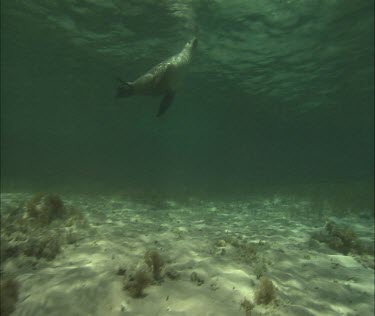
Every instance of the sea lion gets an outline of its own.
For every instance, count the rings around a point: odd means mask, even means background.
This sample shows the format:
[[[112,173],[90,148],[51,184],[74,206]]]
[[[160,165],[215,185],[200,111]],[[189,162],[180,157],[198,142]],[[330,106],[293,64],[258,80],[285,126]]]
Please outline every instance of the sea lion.
[[[155,96],[164,95],[159,108],[157,115],[158,117],[165,113],[171,104],[174,98],[176,90],[182,81],[187,71],[188,66],[190,63],[192,58],[193,52],[197,46],[198,42],[196,38],[191,39],[184,47],[181,52],[165,60],[154,67],[134,81],[130,82],[126,82],[120,79],[121,84],[117,90],[117,97],[127,97],[135,95]]]

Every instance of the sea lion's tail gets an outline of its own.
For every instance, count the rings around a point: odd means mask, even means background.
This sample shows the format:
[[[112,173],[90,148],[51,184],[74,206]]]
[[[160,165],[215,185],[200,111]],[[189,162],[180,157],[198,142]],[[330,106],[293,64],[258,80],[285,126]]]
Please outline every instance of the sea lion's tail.
[[[133,95],[134,94],[134,90],[132,85],[128,82],[126,82],[119,78],[117,78],[118,82],[119,80],[121,84],[117,89],[117,92],[116,97],[120,98],[123,97],[128,97]]]

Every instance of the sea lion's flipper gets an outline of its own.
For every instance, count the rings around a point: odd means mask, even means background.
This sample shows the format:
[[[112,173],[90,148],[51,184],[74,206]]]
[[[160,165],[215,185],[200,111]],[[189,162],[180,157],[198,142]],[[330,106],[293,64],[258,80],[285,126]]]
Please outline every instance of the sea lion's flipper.
[[[134,93],[134,91],[133,87],[130,83],[126,82],[125,82],[121,80],[121,84],[117,89],[117,93],[116,95],[118,98],[123,97],[128,97],[133,95]]]
[[[172,103],[175,95],[175,93],[171,91],[169,91],[163,98],[159,107],[159,112],[158,110],[157,117],[158,117],[165,113]]]

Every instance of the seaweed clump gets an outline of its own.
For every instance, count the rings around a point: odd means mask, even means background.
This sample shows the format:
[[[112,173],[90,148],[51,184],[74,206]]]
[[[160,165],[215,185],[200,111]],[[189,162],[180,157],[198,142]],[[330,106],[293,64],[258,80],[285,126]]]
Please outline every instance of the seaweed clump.
[[[271,280],[265,277],[262,277],[259,284],[258,288],[255,293],[255,300],[257,304],[263,304],[267,305],[268,304],[276,298],[276,289]]]
[[[165,261],[157,250],[150,250],[145,253],[144,258],[144,263],[133,273],[128,273],[128,269],[121,267],[116,274],[120,275],[124,275],[124,285],[123,289],[128,291],[131,297],[136,298],[140,298],[145,296],[144,289],[148,286],[153,283],[159,283],[162,279],[162,271],[165,265]],[[177,272],[173,270],[169,270],[167,274],[171,279],[175,279],[179,276]]]
[[[64,204],[62,200],[58,194],[48,193],[39,193],[34,195],[32,199],[27,202],[26,208],[26,212],[27,216],[33,219],[36,224],[43,226],[50,224],[54,220],[58,218],[62,218],[66,213]]]
[[[195,283],[199,286],[201,286],[205,282],[203,278],[194,271],[195,272],[192,272],[190,276],[190,280]]]
[[[136,298],[140,298],[145,296],[144,291],[144,290],[151,282],[151,277],[149,273],[149,272],[144,269],[139,269],[131,276],[127,279],[125,280],[124,289],[128,291],[131,297]]]
[[[23,246],[23,252],[26,256],[30,256],[38,258],[38,259],[43,258],[50,260],[54,259],[59,252],[60,252],[61,246],[59,234],[54,232],[50,232],[46,233],[45,232],[35,236],[31,236],[28,240]]]
[[[16,280],[12,279],[1,279],[0,292],[1,311],[0,315],[7,316],[14,312],[16,303],[18,299],[19,289],[20,285],[19,284]]]
[[[247,264],[252,264],[256,261],[257,257],[257,251],[258,245],[254,243],[245,243],[239,247],[239,254],[238,254],[242,261],[246,263]]]
[[[245,316],[251,316],[251,313],[255,306],[251,301],[245,298],[244,298],[242,302],[240,304],[241,308],[245,310]]]
[[[163,259],[157,250],[150,250],[145,253],[145,254],[144,258],[145,262],[152,272],[154,280],[158,281],[158,280],[162,279],[161,274],[162,269],[165,264]]]
[[[339,252],[345,255],[352,253],[361,254],[363,251],[363,246],[358,239],[357,235],[352,229],[342,226],[337,225],[334,221],[330,221],[326,223],[326,224],[324,229],[312,235],[312,239],[322,242],[326,243],[330,248]]]

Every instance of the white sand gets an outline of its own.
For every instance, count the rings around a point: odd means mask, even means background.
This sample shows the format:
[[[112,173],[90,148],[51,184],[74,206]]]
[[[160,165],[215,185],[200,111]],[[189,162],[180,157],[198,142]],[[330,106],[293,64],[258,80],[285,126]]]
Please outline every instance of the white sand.
[[[255,275],[254,264],[245,262],[238,257],[238,249],[227,241],[224,247],[217,247],[217,240],[245,240],[264,244],[257,249],[257,257],[266,261],[267,275],[277,287],[277,300],[267,306],[257,305],[250,315],[353,315],[367,316],[374,315],[374,271],[351,256],[344,256],[322,244],[312,247],[309,242],[311,233],[325,224],[309,212],[303,212],[304,204],[294,205],[292,213],[288,211],[291,206],[281,200],[263,201],[253,204],[243,202],[227,203],[204,202],[190,207],[175,206],[165,209],[151,210],[144,206],[128,202],[124,199],[104,197],[88,198],[71,198],[63,197],[64,201],[83,209],[88,218],[87,236],[75,245],[65,245],[59,255],[52,261],[44,262],[34,271],[17,271],[17,279],[21,284],[20,298],[13,316],[52,316],[57,315],[76,316],[90,315],[104,316],[125,315],[154,316],[163,315],[208,316],[227,316],[246,315],[239,306],[244,297],[254,301],[254,294],[259,282]],[[158,249],[167,261],[167,267],[177,270],[180,274],[179,280],[172,280],[166,277],[160,285],[152,285],[146,288],[144,298],[132,298],[123,288],[123,277],[116,274],[119,267],[131,268],[143,262],[143,256],[148,249]],[[345,219],[347,224],[356,223],[355,230],[361,238],[373,241],[373,222],[354,217]],[[200,286],[190,280],[190,275],[194,270],[205,282]],[[17,270],[11,259],[4,266],[6,273],[13,273]]]

